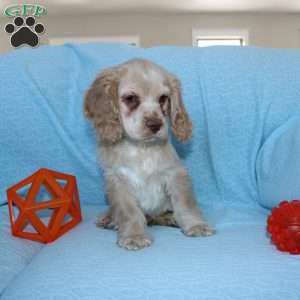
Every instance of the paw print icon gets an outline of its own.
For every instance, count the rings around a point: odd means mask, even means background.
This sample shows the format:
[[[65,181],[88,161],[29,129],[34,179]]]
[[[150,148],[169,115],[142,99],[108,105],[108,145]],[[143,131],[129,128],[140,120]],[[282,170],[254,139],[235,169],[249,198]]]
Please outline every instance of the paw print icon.
[[[14,47],[18,47],[22,45],[27,45],[33,47],[37,46],[39,43],[39,35],[44,33],[45,29],[43,23],[37,23],[34,17],[30,16],[26,17],[26,19],[20,16],[16,16],[13,23],[8,23],[5,27],[5,31],[9,34],[11,34],[11,45]]]

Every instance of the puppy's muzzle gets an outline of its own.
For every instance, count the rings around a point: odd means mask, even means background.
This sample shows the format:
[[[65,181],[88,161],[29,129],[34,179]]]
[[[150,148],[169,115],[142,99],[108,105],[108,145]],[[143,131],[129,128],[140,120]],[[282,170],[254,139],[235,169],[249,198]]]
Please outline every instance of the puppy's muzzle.
[[[146,118],[145,120],[145,124],[148,129],[154,134],[158,132],[161,128],[163,124],[162,120],[158,118],[153,117],[151,118]]]

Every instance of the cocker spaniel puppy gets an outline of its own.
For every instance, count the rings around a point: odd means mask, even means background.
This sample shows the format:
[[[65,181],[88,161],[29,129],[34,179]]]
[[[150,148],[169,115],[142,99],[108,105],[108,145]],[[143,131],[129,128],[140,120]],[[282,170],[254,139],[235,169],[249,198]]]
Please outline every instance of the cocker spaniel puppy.
[[[118,245],[127,249],[136,250],[150,245],[152,240],[146,231],[147,221],[152,224],[179,226],[186,236],[207,236],[213,234],[213,230],[206,224],[196,203],[192,190],[190,179],[168,137],[168,131],[169,125],[175,137],[180,141],[184,142],[190,138],[192,131],[192,125],[182,101],[180,82],[176,77],[157,65],[149,61],[141,59],[133,59],[123,64],[104,70],[94,81],[85,96],[84,107],[85,114],[95,128],[99,142],[100,158],[104,170],[107,192],[110,208],[98,221],[99,226],[116,229],[118,233]]]

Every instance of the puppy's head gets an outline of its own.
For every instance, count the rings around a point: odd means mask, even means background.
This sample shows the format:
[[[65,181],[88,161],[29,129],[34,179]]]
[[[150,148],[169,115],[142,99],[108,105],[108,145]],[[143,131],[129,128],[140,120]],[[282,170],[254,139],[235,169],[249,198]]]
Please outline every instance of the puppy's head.
[[[165,140],[168,136],[168,124],[170,123],[173,134],[181,141],[185,141],[191,136],[192,126],[182,101],[180,82],[176,77],[152,62],[140,59],[134,59],[123,64],[103,71],[96,79],[87,92],[84,103],[84,108],[86,115],[92,122],[103,142],[116,143],[125,136],[133,140],[147,142],[158,140]]]

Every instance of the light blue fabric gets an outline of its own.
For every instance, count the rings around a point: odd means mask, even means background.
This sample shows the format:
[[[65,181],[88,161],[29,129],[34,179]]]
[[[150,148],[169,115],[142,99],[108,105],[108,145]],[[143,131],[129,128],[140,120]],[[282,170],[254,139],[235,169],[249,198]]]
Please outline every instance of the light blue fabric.
[[[300,62],[300,51],[250,48],[219,47],[202,49],[190,48],[162,47],[143,49],[122,45],[87,44],[56,47],[41,47],[37,49],[16,51],[0,58],[0,167],[0,198],[3,203],[6,199],[5,188],[27,176],[40,167],[47,167],[77,175],[82,202],[90,203],[104,203],[104,194],[101,182],[101,173],[96,163],[96,150],[93,132],[82,113],[82,104],[84,92],[95,77],[103,68],[117,64],[134,57],[143,57],[155,61],[177,75],[182,81],[185,102],[194,124],[194,137],[188,145],[176,145],[192,176],[196,192],[201,196],[201,204],[210,206],[222,204],[254,206],[258,198],[255,171],[255,164],[258,151],[266,138],[278,127],[292,116],[299,114],[300,108],[300,82],[299,78]]]
[[[94,223],[99,207],[83,207],[85,221],[59,240],[43,248],[26,268],[9,286],[2,295],[1,300],[48,300],[53,299],[71,300],[82,299],[86,300],[113,299],[148,299],[163,300],[167,299],[234,300],[251,300],[255,299],[272,300],[280,300],[284,299],[299,300],[300,257],[281,253],[272,245],[265,233],[266,212],[262,210],[234,209],[215,209],[206,213],[219,231],[217,235],[206,238],[187,238],[177,228],[153,227],[148,230],[155,239],[154,244],[149,248],[136,252],[125,251],[116,245],[116,233],[108,230],[101,230],[95,227]]]
[[[260,196],[260,203],[264,206],[270,208],[277,206],[282,200],[291,200],[300,198],[300,118],[296,117],[286,122],[272,133],[272,135],[267,139],[259,153],[257,161],[257,179]]]
[[[0,57],[0,204],[6,201],[5,189],[41,167],[46,167],[76,175],[85,216],[83,223],[54,243],[46,247],[10,237],[8,223],[1,224],[0,247],[0,279],[2,288],[10,282],[1,299],[141,299],[255,299],[299,299],[300,258],[280,253],[271,245],[265,231],[266,212],[259,204],[265,205],[270,200],[260,198],[256,162],[261,149],[278,129],[292,118],[299,116],[300,108],[300,51],[251,48],[217,47],[203,49],[167,47],[143,49],[122,45],[87,44],[56,47],[42,47],[32,50],[18,50]],[[101,174],[96,161],[96,148],[94,132],[82,114],[83,95],[98,72],[107,67],[120,63],[134,57],[142,57],[155,61],[177,75],[182,82],[185,103],[194,125],[194,135],[190,143],[183,145],[174,142],[179,153],[191,174],[196,194],[201,204],[205,208],[208,221],[217,227],[217,235],[204,239],[192,239],[184,237],[177,229],[155,227],[150,230],[156,240],[153,247],[137,253],[126,252],[115,245],[115,232],[97,230],[93,223],[99,206],[105,203]],[[24,248],[24,258],[19,256]],[[5,204],[1,209],[8,209]]]
[[[43,245],[39,243],[17,238],[11,236],[11,231],[10,226],[8,209],[7,205],[0,207],[0,295],[1,295],[5,287],[13,280],[15,276],[25,268],[39,251],[42,249]]]

